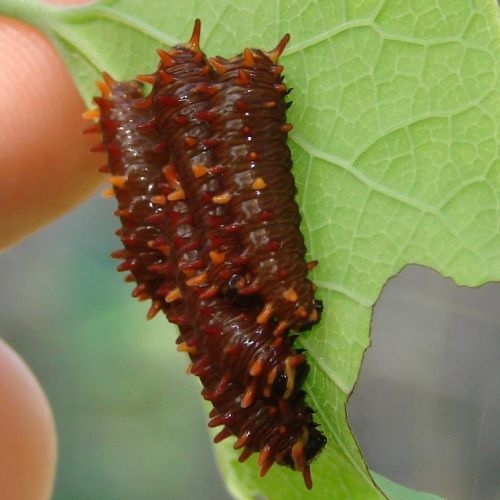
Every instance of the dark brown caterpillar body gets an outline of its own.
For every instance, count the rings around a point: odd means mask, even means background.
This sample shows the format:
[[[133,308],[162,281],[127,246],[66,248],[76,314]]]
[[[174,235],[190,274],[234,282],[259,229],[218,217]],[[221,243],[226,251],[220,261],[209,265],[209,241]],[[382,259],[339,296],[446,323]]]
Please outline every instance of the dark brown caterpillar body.
[[[156,202],[163,196],[164,177],[161,169],[163,160],[154,150],[157,140],[156,130],[147,130],[147,125],[151,118],[151,112],[130,105],[142,97],[142,89],[137,82],[116,83],[106,74],[103,87],[103,96],[95,98],[101,112],[100,123],[104,142],[108,155],[108,164],[105,169],[111,173],[110,181],[118,202],[118,208],[115,213],[120,217],[122,228],[117,232],[125,248],[113,253],[113,257],[124,260],[118,267],[118,271],[131,271],[127,281],[136,281],[138,285],[132,294],[142,300],[153,298],[153,303],[148,316],[152,316],[161,309],[166,310],[167,305],[163,299],[163,293],[174,286],[176,282],[175,263],[171,262],[168,256],[170,250],[165,237],[162,223],[165,217],[162,205]],[[137,133],[141,128],[145,128],[144,133]]]
[[[217,91],[216,75],[209,65],[197,42],[192,40],[185,45],[180,45],[167,53],[161,52],[161,62],[155,78],[150,100],[157,119],[157,127],[171,153],[170,161],[175,167],[182,190],[178,195],[187,197],[192,205],[197,244],[196,252],[186,256],[179,264],[180,268],[187,271],[194,271],[199,278],[196,287],[204,289],[203,297],[213,296],[226,290],[229,277],[242,272],[242,263],[231,261],[228,256],[237,253],[241,245],[232,222],[232,214],[227,206],[223,188],[222,169],[213,151],[214,145],[210,123],[212,118],[210,97]]]
[[[118,213],[124,226],[119,232],[125,248],[113,255],[124,260],[118,269],[131,271],[130,278],[138,283],[132,295],[153,301],[148,318],[162,310],[179,328],[178,349],[188,353],[192,361],[191,372],[200,377],[204,388],[202,395],[214,405],[210,426],[225,425],[215,441],[235,434],[237,448],[244,448],[241,460],[258,451],[262,476],[274,462],[302,471],[307,488],[312,486],[308,464],[324,446],[325,438],[317,429],[300,387],[309,369],[303,354],[293,348],[294,337],[287,334],[290,327],[299,328],[318,319],[311,285],[305,276],[304,243],[298,230],[299,216],[293,197],[295,191],[282,125],[285,108],[275,61],[284,48],[287,37],[271,55],[255,50],[225,63],[218,59],[209,64],[198,46],[200,25],[197,21],[191,42],[160,53],[161,63],[156,74],[140,78],[154,84],[152,94],[145,98],[137,82],[116,83],[108,75],[100,86],[103,96],[95,99],[100,109],[100,124],[114,191],[119,203]],[[284,242],[289,251],[282,256],[276,249],[265,252],[252,236],[256,232],[266,239],[287,235],[281,228],[246,208],[251,205],[259,213],[273,210],[281,224],[294,223]],[[275,99],[278,114],[261,113],[263,96]],[[255,87],[249,88],[240,68],[251,61]],[[248,115],[244,108],[234,111],[235,103],[243,94],[255,112]],[[274,282],[268,271],[290,267],[292,273]],[[240,81],[234,89],[224,77],[236,71]],[[284,182],[277,187],[278,207],[272,207],[273,182]],[[283,146],[287,151],[280,167],[272,163],[278,160],[274,150],[283,152]],[[245,152],[246,142],[254,143],[255,151]],[[227,111],[224,96],[232,106],[233,112]],[[270,138],[273,145],[270,153],[265,143]],[[294,265],[294,259],[301,259],[302,266]]]
[[[274,53],[269,54],[259,50],[245,49],[243,54],[227,61],[218,58],[212,60],[220,75],[221,90],[212,98],[214,119],[211,123],[217,145],[215,151],[220,162],[224,167],[223,176],[226,192],[231,194],[230,207],[236,224],[241,228],[239,235],[245,250],[242,256],[247,260],[251,278],[250,284],[243,279],[238,288],[239,295],[258,294],[265,304],[257,321],[265,323],[274,315],[278,321],[274,332],[276,336],[291,328],[299,331],[309,328],[319,320],[319,302],[314,299],[314,287],[307,278],[308,266],[305,261],[306,250],[300,228],[300,217],[298,207],[294,200],[296,189],[290,170],[292,165],[290,151],[286,143],[287,132],[293,127],[286,123],[286,103],[283,97],[286,91],[281,74],[283,67],[276,64],[277,58],[287,41],[285,37]]]

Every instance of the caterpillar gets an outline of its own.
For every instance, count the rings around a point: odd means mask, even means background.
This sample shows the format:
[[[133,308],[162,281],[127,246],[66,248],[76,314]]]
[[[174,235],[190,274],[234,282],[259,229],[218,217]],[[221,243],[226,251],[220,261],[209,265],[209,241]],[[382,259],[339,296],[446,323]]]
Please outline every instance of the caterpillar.
[[[299,331],[308,329],[319,320],[321,303],[314,299],[314,287],[307,277],[309,268],[305,261],[306,250],[303,237],[299,229],[300,219],[298,207],[294,199],[296,192],[295,183],[290,171],[292,164],[290,151],[286,143],[287,133],[293,127],[285,121],[286,103],[282,96],[288,91],[281,75],[283,68],[276,61],[290,38],[286,35],[272,53],[246,48],[243,54],[229,60],[214,58],[211,63],[218,73],[222,92],[215,93],[212,104],[214,138],[216,145],[215,152],[221,164],[226,167],[223,174],[225,189],[231,198],[229,202],[244,250],[242,257],[247,259],[250,278],[237,284],[239,295],[257,294],[265,301],[258,322],[267,322],[273,315],[278,319],[273,335],[278,335],[292,328]]]
[[[213,404],[209,427],[224,425],[214,441],[236,435],[235,448],[242,448],[241,462],[257,451],[261,476],[276,462],[302,472],[307,489],[312,487],[309,464],[327,443],[313,419],[301,387],[309,368],[303,353],[294,347],[290,329],[303,330],[318,321],[321,307],[307,276],[304,241],[298,229],[300,218],[293,198],[295,191],[285,133],[290,129],[284,122],[285,104],[282,79],[277,61],[288,40],[287,35],[271,53],[249,48],[231,60],[209,59],[199,49],[200,23],[197,19],[190,41],[166,51],[159,50],[160,62],[156,73],[138,76],[136,81],[117,82],[105,73],[98,86],[102,94],[94,99],[98,109],[87,112],[85,117],[99,121],[86,132],[101,132],[103,141],[92,150],[108,152],[108,164],[100,169],[111,174],[112,191],[106,194],[116,196],[122,228],[117,231],[125,247],[111,255],[124,260],[117,269],[130,272],[126,280],[138,283],[132,294],[140,300],[152,299],[148,319],[161,311],[179,327],[178,349],[191,357],[190,371],[203,382],[202,396]],[[141,82],[153,84],[151,93],[145,97]],[[269,243],[281,240],[279,247]]]

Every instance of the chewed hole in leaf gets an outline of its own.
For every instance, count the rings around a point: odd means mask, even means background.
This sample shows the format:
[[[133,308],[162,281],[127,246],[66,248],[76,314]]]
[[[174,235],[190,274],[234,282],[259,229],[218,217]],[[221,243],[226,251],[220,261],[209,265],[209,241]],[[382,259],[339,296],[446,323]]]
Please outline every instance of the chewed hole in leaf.
[[[476,289],[459,287],[431,270],[410,265],[387,284],[375,308],[372,332],[372,348],[367,352],[357,385],[349,404],[350,422],[370,468],[396,481],[416,489],[433,492],[447,498],[494,498],[500,489],[500,480],[494,464],[498,462],[500,443],[498,420],[500,413],[500,316],[498,309],[500,302],[500,284],[488,284]]]

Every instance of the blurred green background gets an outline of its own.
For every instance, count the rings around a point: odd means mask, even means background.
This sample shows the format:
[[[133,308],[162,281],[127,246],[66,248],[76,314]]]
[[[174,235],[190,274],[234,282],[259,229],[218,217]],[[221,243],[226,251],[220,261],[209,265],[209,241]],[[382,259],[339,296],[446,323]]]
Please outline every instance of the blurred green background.
[[[0,271],[3,284],[0,303],[1,335],[25,359],[41,382],[54,409],[59,436],[59,460],[55,500],[212,500],[228,499],[213,458],[199,386],[196,378],[186,376],[187,357],[175,351],[175,331],[162,316],[146,322],[147,303],[139,303],[130,297],[132,285],[124,284],[109,253],[121,246],[113,233],[119,222],[112,216],[113,202],[96,197],[0,256]],[[500,284],[490,284],[475,290],[458,287],[429,270],[410,266],[387,285],[375,309],[372,337],[374,345],[366,354],[360,379],[349,407],[350,422],[371,468],[408,486],[455,499],[500,499],[500,311]]]

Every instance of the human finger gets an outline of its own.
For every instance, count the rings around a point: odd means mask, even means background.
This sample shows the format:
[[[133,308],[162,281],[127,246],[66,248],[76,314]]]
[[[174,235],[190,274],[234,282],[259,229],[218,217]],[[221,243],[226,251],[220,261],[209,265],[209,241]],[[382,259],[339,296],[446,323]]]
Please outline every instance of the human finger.
[[[63,62],[50,42],[34,28],[12,19],[0,18],[0,102],[3,110],[0,116],[0,151],[1,157],[0,168],[2,179],[0,186],[0,248],[8,246],[62,214],[84,199],[93,191],[101,180],[96,171],[103,158],[89,152],[93,139],[82,134],[85,123],[81,116],[84,109],[84,104]]]

